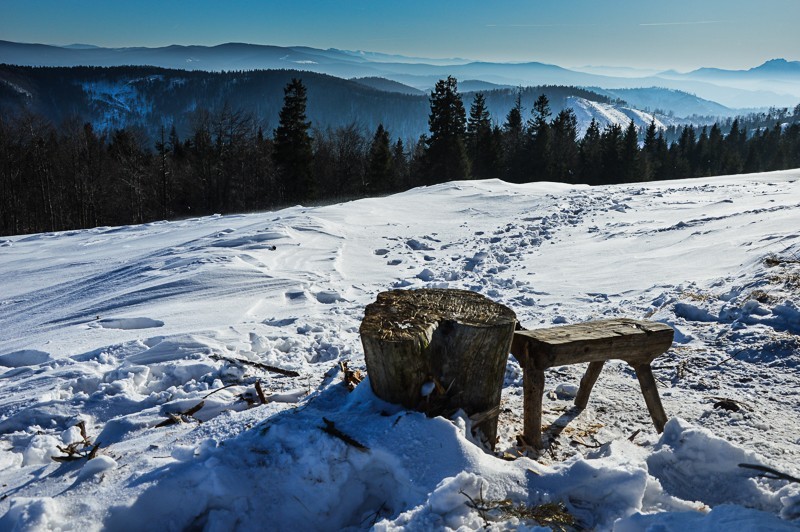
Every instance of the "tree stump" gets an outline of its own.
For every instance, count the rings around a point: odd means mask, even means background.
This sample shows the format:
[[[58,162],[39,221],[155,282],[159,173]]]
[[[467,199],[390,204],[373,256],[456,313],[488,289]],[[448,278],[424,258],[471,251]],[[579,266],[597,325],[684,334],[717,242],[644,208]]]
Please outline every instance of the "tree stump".
[[[379,293],[375,302],[367,306],[360,332],[370,384],[374,393],[382,399],[433,415],[449,415],[461,408],[473,419],[473,430],[480,429],[491,449],[495,446],[500,400],[506,365],[516,324],[516,317],[513,311],[474,292],[451,289],[420,289],[416,290],[396,290]]]

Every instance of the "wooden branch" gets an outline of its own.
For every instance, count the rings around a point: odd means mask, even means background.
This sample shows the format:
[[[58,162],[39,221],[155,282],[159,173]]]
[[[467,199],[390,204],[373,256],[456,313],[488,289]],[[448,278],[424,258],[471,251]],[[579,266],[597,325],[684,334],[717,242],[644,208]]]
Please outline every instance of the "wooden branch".
[[[335,426],[334,422],[322,417],[324,424],[325,422],[325,427],[318,427],[323,431],[341,440],[347,444],[354,447],[360,451],[365,452],[369,450],[368,448],[348,435],[342,432],[337,428]]]
[[[190,418],[201,409],[203,408],[205,401],[201,400],[200,402],[187,410],[183,412],[176,413],[167,413],[167,418],[154,427],[158,428],[172,425],[182,423],[185,416]]]
[[[756,470],[762,472],[761,476],[765,478],[771,479],[786,480],[795,483],[800,483],[800,479],[766,466],[755,464],[751,464],[739,463],[738,467]]]
[[[270,372],[279,374],[290,377],[299,377],[300,375],[298,372],[272,366],[258,362],[232,357],[226,357],[216,354],[212,354],[211,358],[218,360],[247,365]]]
[[[255,382],[255,388],[259,398],[262,404],[266,404],[268,403],[268,399],[267,399],[261,386],[260,380]]]

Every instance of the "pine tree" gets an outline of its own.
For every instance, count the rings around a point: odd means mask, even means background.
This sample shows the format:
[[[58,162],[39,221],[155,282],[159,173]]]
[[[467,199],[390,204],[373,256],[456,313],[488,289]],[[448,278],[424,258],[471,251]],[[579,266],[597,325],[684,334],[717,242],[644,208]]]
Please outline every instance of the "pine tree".
[[[646,131],[641,155],[642,163],[642,181],[648,181],[653,180],[656,176],[658,172],[658,167],[660,162],[657,156],[657,150],[658,130],[656,125],[655,118],[652,118],[650,123]]]
[[[558,182],[574,183],[578,172],[578,163],[579,157],[577,139],[577,119],[572,109],[567,108],[559,112],[550,127],[551,131],[551,142],[550,159],[548,173],[551,179]]]
[[[619,183],[623,178],[622,143],[622,130],[619,124],[613,123],[609,123],[604,130],[601,136],[601,148],[602,170],[601,183]]]
[[[633,182],[642,180],[640,173],[641,170],[639,162],[638,131],[633,120],[631,120],[623,135],[621,147],[621,178],[623,182]]]
[[[393,147],[392,158],[392,178],[391,183],[393,187],[390,191],[401,190],[408,186],[409,176],[409,165],[408,158],[405,152],[404,144],[399,137]]]
[[[473,179],[485,179],[498,176],[498,168],[500,164],[500,146],[492,126],[490,115],[486,107],[485,100],[482,93],[477,93],[474,98],[467,123],[467,147],[471,165]]]
[[[465,141],[466,115],[462,100],[457,90],[457,80],[451,76],[444,80],[439,80],[430,96],[430,104],[429,127],[431,134],[427,139],[426,162],[428,183],[465,179],[469,174],[469,164],[466,153]]]
[[[722,168],[721,169],[723,174],[737,174],[742,172],[744,163],[745,147],[747,135],[746,130],[740,129],[739,118],[733,120],[729,134],[724,139],[724,151]]]
[[[526,182],[528,177],[526,169],[526,144],[525,131],[522,117],[521,92],[518,92],[515,104],[507,114],[502,133],[502,148],[504,179],[513,183],[521,183]]]
[[[593,117],[583,138],[580,142],[579,151],[580,181],[592,185],[596,185],[601,183],[602,168],[602,155],[601,136],[599,125]]]
[[[279,126],[274,132],[274,143],[273,158],[278,171],[279,181],[283,194],[283,200],[292,202],[315,197],[317,190],[313,177],[313,163],[312,140],[309,134],[310,122],[306,121],[306,89],[301,80],[293,78],[284,90],[284,104],[279,115]]]
[[[394,168],[392,150],[390,146],[390,140],[388,132],[384,129],[383,124],[379,124],[370,146],[367,165],[366,190],[368,194],[387,192],[394,189],[393,176],[393,172]]]
[[[530,150],[530,158],[532,170],[532,178],[535,180],[547,180],[551,178],[549,174],[551,154],[551,133],[550,126],[548,122],[551,112],[548,99],[545,94],[541,94],[536,100],[532,111],[533,117],[529,122]]]

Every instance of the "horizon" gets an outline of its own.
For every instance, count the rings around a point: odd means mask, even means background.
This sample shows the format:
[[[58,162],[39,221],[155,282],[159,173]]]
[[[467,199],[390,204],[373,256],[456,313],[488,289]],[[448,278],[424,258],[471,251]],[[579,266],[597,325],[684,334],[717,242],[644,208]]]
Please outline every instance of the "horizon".
[[[547,62],[533,59],[527,60],[496,60],[492,61],[477,59],[469,57],[441,57],[416,55],[414,56],[391,52],[378,52],[374,50],[335,48],[337,47],[320,48],[302,44],[279,45],[272,43],[257,43],[238,41],[231,41],[207,44],[192,44],[172,43],[163,45],[145,46],[136,45],[126,46],[106,46],[85,42],[78,42],[62,43],[10,41],[6,39],[0,39],[2,41],[25,45],[38,45],[72,49],[114,49],[118,50],[131,49],[161,49],[174,46],[187,47],[200,47],[211,48],[228,45],[262,46],[267,47],[292,48],[299,48],[303,47],[326,51],[330,50],[351,53],[363,53],[395,56],[401,59],[409,59],[421,61],[429,60],[439,63],[446,61],[451,61],[455,64],[485,63],[508,64],[525,64],[532,63],[547,64],[572,70],[589,69],[614,69],[636,71],[650,71],[656,73],[674,71],[681,73],[688,73],[694,70],[705,68],[712,68],[735,71],[744,71],[762,66],[767,63],[778,61],[793,63],[800,63],[800,59],[795,59],[783,56],[766,58],[758,63],[745,65],[738,68],[725,68],[717,65],[707,64],[691,69],[680,69],[672,67],[663,68],[625,65],[597,64],[567,65]]]
[[[130,5],[110,5],[93,0],[70,6],[55,0],[45,0],[34,5],[20,0],[8,0],[0,26],[3,40],[61,46],[84,44],[108,48],[183,46],[212,46],[233,43],[288,47],[296,46],[353,51],[365,51],[416,58],[445,59],[511,63],[540,62],[572,68],[601,67],[688,71],[704,67],[740,70],[758,66],[771,59],[798,60],[794,23],[800,16],[800,3],[793,0],[768,0],[755,5],[745,1],[711,0],[700,5],[683,0],[664,5],[646,5],[630,0],[602,6],[587,0],[574,0],[568,3],[532,3],[516,0],[489,6],[470,0],[454,7],[448,2],[429,4],[414,0],[401,6],[357,0],[348,3],[346,7],[317,0],[285,5],[272,2],[245,2],[224,6],[204,0],[194,3],[190,9],[176,3],[158,4],[150,0]]]

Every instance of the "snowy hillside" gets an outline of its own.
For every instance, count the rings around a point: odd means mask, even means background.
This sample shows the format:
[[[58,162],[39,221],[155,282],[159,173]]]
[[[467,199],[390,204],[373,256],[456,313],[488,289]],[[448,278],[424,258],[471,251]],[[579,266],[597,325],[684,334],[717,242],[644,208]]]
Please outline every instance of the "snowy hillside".
[[[592,119],[597,122],[601,131],[610,124],[618,124],[624,129],[632,120],[638,129],[645,131],[653,120],[658,129],[663,129],[670,125],[675,125],[686,122],[671,119],[663,115],[649,113],[633,108],[612,104],[591,101],[584,98],[570,97],[566,103],[575,113],[577,120],[579,137],[583,137],[588,129]]]
[[[800,170],[767,174],[593,188],[545,183],[514,186],[500,181],[458,182],[332,206],[55,233],[0,239],[0,530],[294,530],[479,528],[488,522],[503,530],[536,525],[531,516],[542,503],[561,503],[580,528],[603,530],[794,530],[800,522],[800,484],[762,478],[739,463],[763,465],[800,477]],[[544,419],[547,449],[540,455],[515,446],[522,429],[522,370],[512,356],[506,370],[497,458],[473,443],[466,417],[430,419],[376,399],[366,379],[349,393],[339,363],[365,372],[358,330],[365,306],[386,289],[419,287],[466,288],[510,306],[527,329],[618,316],[659,320],[675,327],[675,343],[653,366],[669,421],[662,436],[654,431],[632,370],[620,362],[607,364],[583,413],[570,408],[583,367],[567,366],[547,371]],[[364,449],[322,430],[330,423]]]

